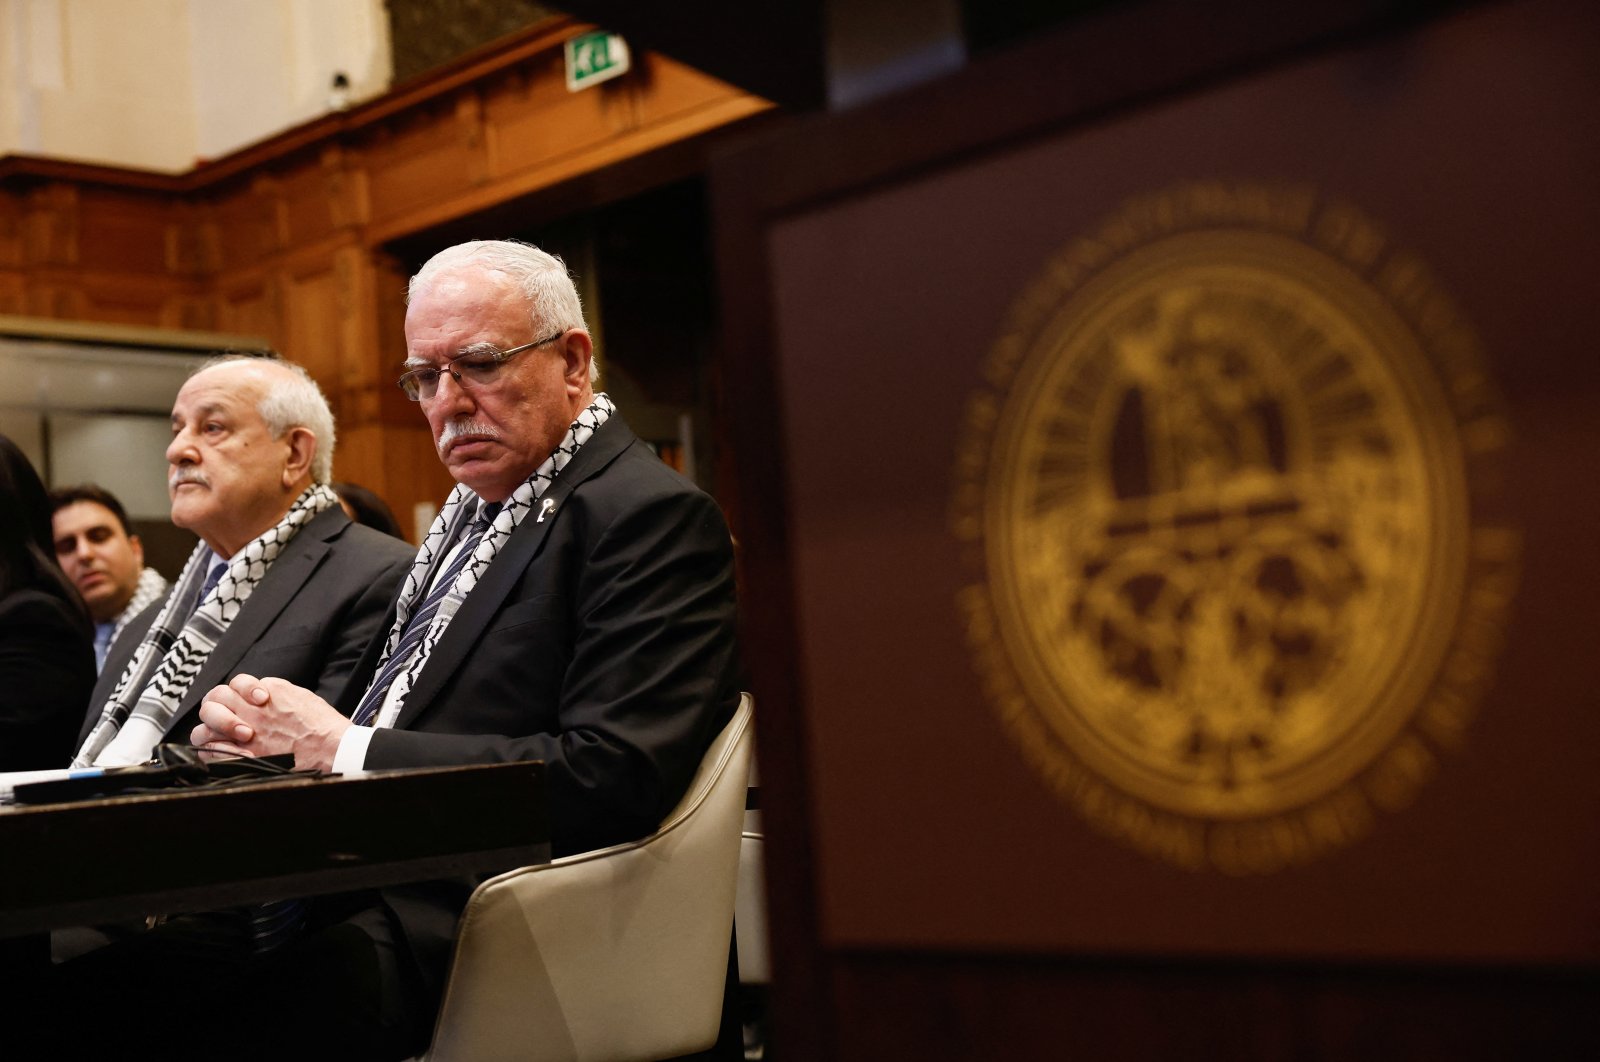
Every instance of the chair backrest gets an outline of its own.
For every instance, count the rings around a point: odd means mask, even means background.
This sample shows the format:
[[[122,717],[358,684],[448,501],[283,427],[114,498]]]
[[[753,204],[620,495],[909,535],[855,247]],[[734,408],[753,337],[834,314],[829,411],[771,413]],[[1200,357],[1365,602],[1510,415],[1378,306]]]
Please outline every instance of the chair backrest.
[[[504,1059],[597,1062],[660,1059],[704,1049],[716,1042],[733,920],[741,830],[750,757],[751,699],[745,694],[734,716],[707,752],[684,797],[651,837],[514,871],[486,880],[475,891],[462,915],[457,948],[428,1059],[437,1062]]]
[[[738,975],[741,985],[766,985],[771,981],[766,909],[764,863],[764,831],[759,808],[752,808],[748,803],[743,821],[739,868],[739,879],[735,904],[735,922],[738,945],[737,951]],[[759,792],[759,763],[752,753],[749,784],[753,792]]]
[[[764,839],[762,833],[746,828],[742,833],[739,860],[739,877],[735,906],[735,921],[738,937],[738,977],[742,985],[767,984],[771,981],[769,949],[767,934],[764,869]]]

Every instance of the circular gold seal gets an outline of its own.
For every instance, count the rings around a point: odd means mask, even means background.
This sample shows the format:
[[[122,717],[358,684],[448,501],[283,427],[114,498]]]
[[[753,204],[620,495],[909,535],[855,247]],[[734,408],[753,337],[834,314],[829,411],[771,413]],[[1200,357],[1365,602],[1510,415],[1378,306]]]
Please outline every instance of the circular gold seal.
[[[989,384],[971,400],[956,469],[952,523],[978,576],[960,601],[984,686],[1030,760],[1104,832],[1183,866],[1252,874],[1303,862],[1366,832],[1375,807],[1400,808],[1435,767],[1434,749],[1456,743],[1485,679],[1515,577],[1516,535],[1494,521],[1491,501],[1508,430],[1471,332],[1416,258],[1394,250],[1363,215],[1302,190],[1195,184],[1134,203],[1057,257],[1018,303],[985,368]]]

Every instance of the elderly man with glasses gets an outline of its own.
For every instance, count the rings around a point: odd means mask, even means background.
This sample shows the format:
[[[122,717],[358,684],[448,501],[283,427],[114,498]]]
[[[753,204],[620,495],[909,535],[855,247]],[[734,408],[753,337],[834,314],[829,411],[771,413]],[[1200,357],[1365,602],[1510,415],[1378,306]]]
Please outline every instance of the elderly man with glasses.
[[[297,767],[344,770],[538,759],[545,762],[555,854],[592,849],[647,835],[681,796],[705,749],[734,712],[739,695],[731,539],[716,503],[666,466],[629,430],[610,398],[593,390],[596,366],[579,299],[561,260],[525,244],[490,240],[451,247],[427,262],[411,282],[403,390],[419,404],[456,486],[426,537],[382,634],[368,649],[346,694],[335,704],[274,676],[242,674],[207,695],[194,743],[246,754],[294,753]],[[279,1008],[300,1044],[305,1026],[325,1045],[343,1036],[380,1056],[404,1057],[425,1047],[469,881],[393,889],[355,911],[339,911],[340,959],[370,973],[344,979],[344,999],[307,1001],[305,991]],[[282,997],[281,979],[264,990]]]

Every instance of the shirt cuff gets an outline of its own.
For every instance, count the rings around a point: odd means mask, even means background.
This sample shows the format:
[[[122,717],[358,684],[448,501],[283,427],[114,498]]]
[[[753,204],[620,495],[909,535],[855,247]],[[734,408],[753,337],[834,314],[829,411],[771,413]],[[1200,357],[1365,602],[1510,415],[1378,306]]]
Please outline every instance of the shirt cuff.
[[[367,751],[375,728],[361,725],[351,724],[342,736],[332,764],[332,772],[339,774],[359,773],[363,770]]]

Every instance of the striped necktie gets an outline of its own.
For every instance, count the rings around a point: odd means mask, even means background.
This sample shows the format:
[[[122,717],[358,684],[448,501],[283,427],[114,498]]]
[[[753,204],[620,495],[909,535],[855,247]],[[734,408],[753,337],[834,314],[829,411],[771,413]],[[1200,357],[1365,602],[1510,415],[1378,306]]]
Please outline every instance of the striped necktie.
[[[352,717],[353,722],[368,726],[376,716],[395,677],[412,657],[426,632],[443,599],[470,558],[501,507],[501,503],[491,503],[484,506],[450,563],[434,582],[433,589],[423,603],[410,617],[395,650],[366,693]],[[306,906],[304,900],[284,900],[253,906],[248,912],[255,953],[262,954],[274,951],[300,934],[305,920]]]
[[[450,563],[434,582],[430,594],[409,617],[395,648],[362,698],[351,718],[358,725],[370,725],[377,716],[396,676],[405,669],[417,650],[442,602],[501,508],[500,502],[485,505]]]

